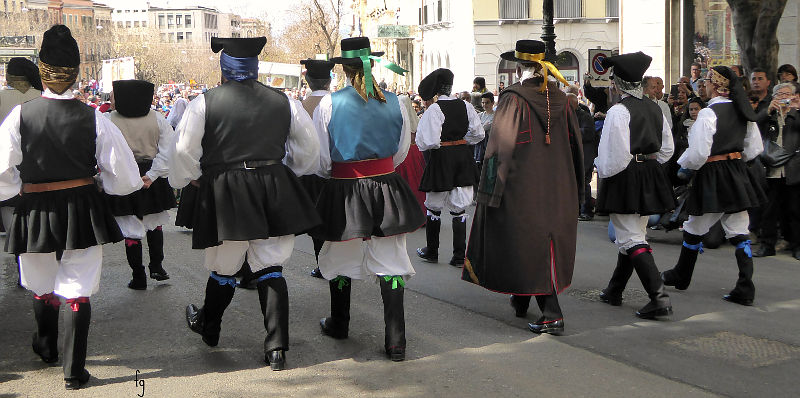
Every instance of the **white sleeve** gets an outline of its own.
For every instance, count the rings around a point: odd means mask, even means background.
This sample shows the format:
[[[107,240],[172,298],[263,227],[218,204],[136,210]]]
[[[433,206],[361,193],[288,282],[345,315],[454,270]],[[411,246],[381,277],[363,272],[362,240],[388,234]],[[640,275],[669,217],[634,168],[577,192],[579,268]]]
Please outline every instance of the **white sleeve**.
[[[183,188],[191,181],[199,178],[202,174],[200,163],[200,159],[202,155],[202,140],[204,135],[205,121],[205,104],[204,95],[200,94],[190,102],[181,120],[176,129],[175,138],[175,144],[169,160],[169,183],[174,188]]]
[[[474,145],[481,142],[485,137],[485,132],[480,117],[473,106],[470,105],[472,104],[466,103],[471,106],[467,106],[467,114],[469,122],[469,129],[466,135],[465,134],[465,139],[470,145]]]
[[[136,161],[132,152],[120,130],[107,118],[99,111],[95,111],[96,127],[96,160],[100,170],[99,179],[103,189],[106,193],[114,195],[127,195],[141,188],[143,184]]]
[[[705,164],[710,153],[713,142],[713,137],[716,132],[716,125],[717,117],[713,110],[709,108],[703,108],[698,114],[697,119],[690,129],[688,135],[688,147],[677,162],[683,168],[694,170],[698,170]]]
[[[405,105],[400,101],[399,106],[403,121],[400,139],[397,152],[393,156],[393,164],[395,168],[404,161],[408,153],[411,139],[411,128],[409,120],[409,116]]]
[[[282,162],[293,171],[297,176],[311,174],[317,171],[320,147],[314,124],[307,112],[299,101],[289,98],[291,113],[291,118],[290,131],[285,145],[286,151],[286,155]]]
[[[747,122],[747,133],[745,138],[743,154],[743,161],[750,161],[763,152],[763,142],[757,124],[754,122]]]
[[[175,133],[169,121],[156,112],[156,117],[159,129],[158,153],[153,160],[151,168],[145,175],[152,181],[154,181],[158,178],[167,177],[169,171],[168,164],[172,149],[174,145]]]
[[[21,163],[22,159],[20,128],[20,118],[21,106],[17,105],[11,111],[0,126],[0,200],[7,200],[19,194],[21,189],[22,184],[17,167]]]
[[[324,178],[330,178],[331,167],[330,146],[330,138],[328,129],[328,125],[330,121],[332,112],[332,102],[331,95],[327,94],[322,99],[314,111],[313,120],[316,131],[318,136],[320,149],[319,152],[319,161],[317,175]]]
[[[671,127],[666,116],[663,116],[662,138],[661,147],[657,155],[657,159],[659,163],[663,164],[670,160],[673,155],[674,151],[674,144],[672,136]]]
[[[629,127],[630,115],[627,109],[623,106],[618,104],[608,110],[604,123],[598,150],[598,156],[596,160],[596,164],[599,178],[608,178],[613,176],[624,170],[628,165],[633,157],[630,152],[630,132]]]
[[[418,125],[416,135],[415,141],[420,151],[424,151],[432,149],[436,149],[440,148],[442,127],[445,118],[438,104],[434,103],[423,113]]]

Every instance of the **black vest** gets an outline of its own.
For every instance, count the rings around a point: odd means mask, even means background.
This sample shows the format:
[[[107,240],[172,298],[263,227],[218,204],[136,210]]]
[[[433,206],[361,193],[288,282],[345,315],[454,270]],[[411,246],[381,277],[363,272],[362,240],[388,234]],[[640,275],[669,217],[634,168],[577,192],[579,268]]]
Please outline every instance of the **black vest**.
[[[716,115],[717,119],[716,126],[716,131],[714,135],[710,155],[714,155],[725,154],[733,152],[742,152],[744,148],[744,142],[747,132],[747,120],[742,117],[736,110],[732,102],[712,104],[710,107]]]
[[[90,177],[96,174],[96,127],[95,110],[79,101],[42,98],[38,98],[25,103],[21,107],[20,130],[23,159],[19,167],[21,180],[25,183],[44,183]]]
[[[247,161],[280,160],[285,156],[285,144],[291,127],[291,110],[288,97],[279,91],[265,86],[255,80],[246,80],[242,82],[230,81],[205,93],[206,114],[204,136],[202,140],[203,154],[200,161],[202,167],[216,166]]]
[[[630,116],[629,128],[630,130],[630,154],[650,154],[658,152],[661,148],[662,140],[663,119],[664,117],[662,112],[658,105],[646,98],[640,100],[632,96],[623,99],[620,103],[628,109]]]
[[[455,141],[463,139],[467,133],[469,128],[469,122],[467,114],[466,103],[459,99],[454,100],[436,101],[445,117],[445,120],[442,126],[441,141]]]

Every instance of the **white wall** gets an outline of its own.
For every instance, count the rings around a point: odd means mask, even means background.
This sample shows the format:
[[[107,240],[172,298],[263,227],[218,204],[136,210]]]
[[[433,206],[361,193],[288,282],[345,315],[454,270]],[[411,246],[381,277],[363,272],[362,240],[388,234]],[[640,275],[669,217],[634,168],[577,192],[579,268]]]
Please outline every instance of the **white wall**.
[[[800,50],[798,47],[798,39],[800,35],[800,19],[798,15],[800,12],[800,7],[797,0],[789,0],[785,7],[783,16],[778,26],[778,39],[780,46],[778,59],[779,65],[787,63],[794,65],[796,68],[800,66]]]
[[[439,28],[423,30],[422,35],[422,49],[423,53],[420,78],[414,81],[419,81],[432,71],[438,68],[449,68],[454,74],[454,82],[453,91],[472,91],[472,82],[475,76],[475,51],[474,30],[472,16],[472,7],[465,6],[458,1],[451,1],[450,18],[452,26],[445,28]]]
[[[620,0],[620,31],[619,35],[620,53],[629,53],[641,51],[653,58],[650,68],[645,74],[665,78],[666,74],[665,59],[667,46],[666,41],[666,9],[664,0]]]

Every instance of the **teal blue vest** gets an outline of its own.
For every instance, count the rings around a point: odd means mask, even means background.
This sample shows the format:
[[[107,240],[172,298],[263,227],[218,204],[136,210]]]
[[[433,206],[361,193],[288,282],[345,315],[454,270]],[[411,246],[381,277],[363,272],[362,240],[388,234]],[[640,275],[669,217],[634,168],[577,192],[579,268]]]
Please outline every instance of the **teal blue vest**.
[[[397,96],[389,92],[383,91],[386,100],[385,104],[371,97],[366,103],[351,85],[331,94],[332,102],[332,113],[328,128],[330,139],[330,153],[332,162],[344,162],[391,157],[398,151],[403,122]]]

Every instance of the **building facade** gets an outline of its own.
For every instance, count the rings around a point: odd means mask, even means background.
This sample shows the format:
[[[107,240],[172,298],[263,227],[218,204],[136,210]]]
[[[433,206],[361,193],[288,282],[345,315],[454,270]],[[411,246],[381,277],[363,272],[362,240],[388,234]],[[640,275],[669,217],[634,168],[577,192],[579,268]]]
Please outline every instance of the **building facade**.
[[[196,45],[207,45],[212,37],[225,37],[231,33],[230,19],[224,14],[213,8],[197,6],[184,8],[163,8],[151,7],[148,11],[149,25],[158,30],[161,41],[166,42],[191,44]]]

